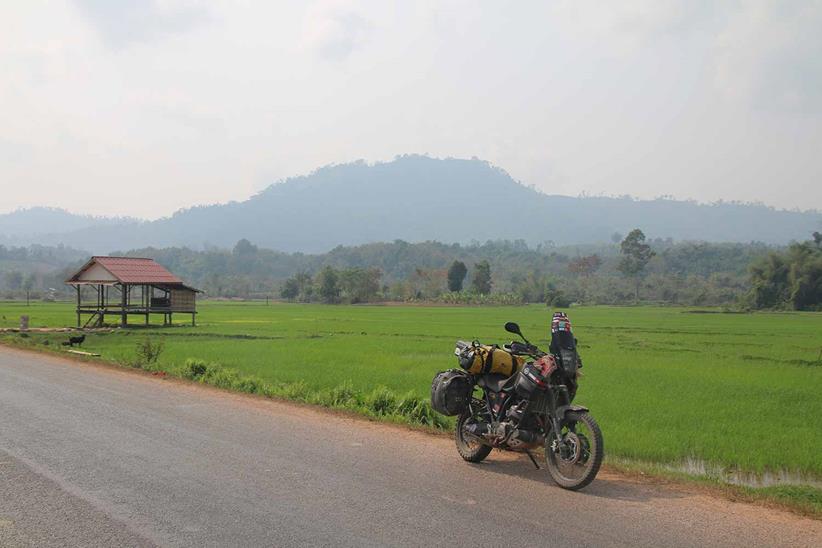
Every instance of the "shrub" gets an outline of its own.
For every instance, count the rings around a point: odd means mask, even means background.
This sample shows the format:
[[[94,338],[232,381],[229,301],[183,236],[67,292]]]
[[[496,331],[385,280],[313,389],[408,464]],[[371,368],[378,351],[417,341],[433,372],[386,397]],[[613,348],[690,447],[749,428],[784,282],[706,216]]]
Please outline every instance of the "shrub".
[[[204,361],[196,359],[190,358],[185,361],[182,373],[183,378],[196,379],[203,376],[207,372],[208,366]]]
[[[232,385],[231,388],[241,392],[255,394],[260,394],[264,393],[265,383],[261,379],[251,376],[246,377],[238,377]]]
[[[361,397],[355,390],[351,382],[347,381],[331,389],[328,393],[326,401],[328,406],[335,407],[348,407],[352,405],[359,405],[361,402]]]
[[[500,305],[504,306],[521,305],[525,303],[521,295],[509,292],[501,292],[489,294],[482,294],[474,292],[447,292],[433,299],[432,302],[456,305]]]
[[[207,368],[206,374],[201,377],[201,381],[221,388],[232,389],[239,385],[240,376],[235,370],[213,365]]]
[[[289,399],[305,402],[309,400],[311,393],[311,391],[304,381],[298,381],[293,383],[282,384],[276,395]]]
[[[160,355],[164,349],[164,345],[162,341],[155,343],[148,337],[136,344],[135,352],[136,354],[136,361],[133,366],[142,368],[150,366],[158,361]]]
[[[443,429],[450,427],[449,420],[445,417],[434,411],[428,401],[415,397],[410,391],[398,402],[395,413],[406,419],[407,422]]]
[[[301,381],[287,383],[269,384],[257,377],[240,375],[236,370],[214,363],[208,363],[200,359],[188,358],[183,366],[172,371],[174,375],[222,388],[242,392],[282,398],[331,408],[346,409],[372,416],[385,417],[402,422],[444,429],[452,426],[451,420],[433,411],[428,401],[416,397],[410,392],[400,397],[382,385],[366,395],[356,388],[350,380],[332,388],[318,391]]]
[[[394,413],[397,407],[397,398],[395,394],[385,387],[378,387],[372,391],[366,399],[367,408],[378,415],[389,415]]]

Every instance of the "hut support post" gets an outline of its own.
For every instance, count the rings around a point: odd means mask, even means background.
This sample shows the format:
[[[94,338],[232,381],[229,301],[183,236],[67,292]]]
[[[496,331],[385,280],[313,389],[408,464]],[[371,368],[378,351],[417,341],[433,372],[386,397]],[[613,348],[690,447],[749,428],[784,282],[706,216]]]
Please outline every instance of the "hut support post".
[[[97,298],[97,306],[98,318],[96,322],[95,322],[97,326],[102,327],[103,323],[104,315],[104,307],[105,303],[104,296],[104,285],[100,284],[96,286]]]
[[[77,307],[76,311],[77,319],[77,327],[79,328],[81,325],[81,315],[80,311],[81,303],[81,298],[80,287],[79,285],[75,285],[76,290],[77,294]]]
[[[121,287],[121,327],[127,327],[127,290],[126,286],[121,284],[120,289]]]

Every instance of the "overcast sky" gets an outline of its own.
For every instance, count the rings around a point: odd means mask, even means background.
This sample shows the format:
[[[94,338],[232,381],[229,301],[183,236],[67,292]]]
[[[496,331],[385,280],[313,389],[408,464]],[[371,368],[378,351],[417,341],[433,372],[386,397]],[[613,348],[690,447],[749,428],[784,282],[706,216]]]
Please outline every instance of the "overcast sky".
[[[758,201],[784,208],[822,208],[822,2],[752,1],[736,2],[643,0],[618,2],[372,1],[265,2],[174,0],[0,0],[0,213],[35,205],[59,206],[75,212],[155,218],[192,205],[245,199],[269,184],[328,164],[357,160],[384,161],[405,153],[487,159],[523,182],[553,194],[630,195],[646,198],[668,195],[702,201],[729,200]]]

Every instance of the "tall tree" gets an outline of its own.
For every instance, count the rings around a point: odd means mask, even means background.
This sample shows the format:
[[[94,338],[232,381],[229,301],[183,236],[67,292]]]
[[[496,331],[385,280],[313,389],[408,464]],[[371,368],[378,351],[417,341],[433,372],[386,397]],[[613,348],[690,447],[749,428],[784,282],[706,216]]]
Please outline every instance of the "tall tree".
[[[526,275],[518,274],[514,275],[511,280],[514,291],[519,294],[524,302],[529,303],[545,303],[548,288],[552,285],[547,275],[529,271]]]
[[[258,250],[257,246],[254,245],[248,240],[244,238],[237,242],[233,250],[233,254],[240,256],[250,256],[256,254]]]
[[[324,303],[331,304],[337,302],[340,294],[340,289],[338,284],[339,278],[338,272],[332,266],[325,266],[317,276],[317,280],[318,292]]]
[[[445,269],[430,269],[416,268],[413,273],[409,276],[408,280],[412,289],[414,298],[421,299],[429,299],[438,297],[442,292],[446,284],[447,273]]]
[[[585,277],[589,277],[595,273],[602,265],[602,260],[598,254],[591,254],[593,255],[578,257],[568,262],[568,270],[573,273]]]
[[[467,267],[462,261],[455,260],[448,269],[447,276],[448,289],[452,292],[457,292],[462,291],[464,280],[467,274]]]
[[[281,288],[280,292],[280,296],[288,300],[292,300],[296,299],[300,292],[300,287],[297,280],[293,277],[286,279]]]
[[[655,254],[651,249],[650,245],[645,243],[646,238],[643,232],[639,229],[633,229],[620,244],[620,251],[623,256],[620,261],[617,267],[620,272],[627,277],[633,278],[635,283],[635,301],[639,302],[639,292],[640,286],[647,264]]]
[[[15,270],[7,271],[4,276],[6,285],[10,290],[18,290],[22,286],[23,280],[23,276],[22,272]]]
[[[33,273],[28,273],[24,278],[22,283],[22,287],[25,293],[26,297],[26,305],[29,306],[31,290],[34,288],[36,281],[35,277]]]
[[[572,273],[580,276],[580,280],[581,296],[584,300],[588,300],[589,290],[589,278],[602,266],[602,260],[598,254],[587,255],[589,256],[578,257],[571,260],[568,265],[568,270]]]
[[[339,277],[339,285],[346,298],[352,303],[367,302],[373,300],[377,295],[380,289],[380,279],[382,274],[380,270],[375,268],[366,269],[355,267],[349,269],[341,270]]]
[[[822,308],[822,249],[812,241],[792,244],[786,251],[773,252],[753,262],[750,269],[752,304],[758,308],[786,307],[801,310],[817,310]]]
[[[490,263],[486,260],[482,260],[474,265],[474,273],[472,281],[472,285],[475,292],[485,295],[489,294],[491,291],[492,284]]]

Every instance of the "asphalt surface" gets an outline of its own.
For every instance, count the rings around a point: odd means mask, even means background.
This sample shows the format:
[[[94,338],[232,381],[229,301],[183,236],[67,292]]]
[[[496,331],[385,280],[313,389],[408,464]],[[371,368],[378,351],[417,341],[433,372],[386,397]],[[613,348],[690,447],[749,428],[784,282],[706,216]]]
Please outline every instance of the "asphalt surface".
[[[336,415],[300,406],[225,393],[205,387],[0,347],[0,546],[657,546],[822,546],[822,523],[785,512],[603,474],[584,492],[574,493],[555,488],[545,472],[535,470],[525,457],[495,451],[484,464],[470,465],[460,460],[450,439]]]

